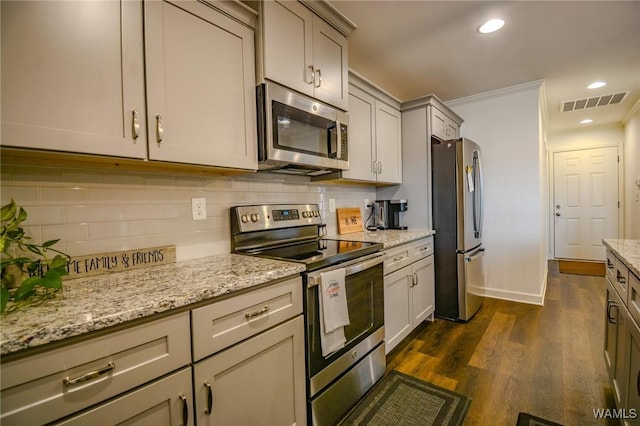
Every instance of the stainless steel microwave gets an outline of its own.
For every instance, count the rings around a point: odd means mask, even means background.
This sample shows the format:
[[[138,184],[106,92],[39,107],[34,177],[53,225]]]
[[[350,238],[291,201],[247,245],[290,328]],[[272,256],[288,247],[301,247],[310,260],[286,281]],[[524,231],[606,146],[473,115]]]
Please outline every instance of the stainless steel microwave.
[[[348,113],[269,81],[257,86],[258,120],[258,147],[259,169],[294,174],[317,176],[349,168],[348,153]]]

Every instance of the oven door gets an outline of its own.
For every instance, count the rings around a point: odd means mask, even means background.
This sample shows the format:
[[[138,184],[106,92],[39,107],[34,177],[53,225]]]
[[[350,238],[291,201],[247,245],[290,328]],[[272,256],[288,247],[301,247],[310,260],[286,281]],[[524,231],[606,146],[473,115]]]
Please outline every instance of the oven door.
[[[306,299],[307,363],[310,380],[309,396],[311,397],[365,356],[384,340],[384,301],[383,268],[384,254],[376,253],[353,261],[309,273],[306,280],[307,284]],[[319,295],[320,273],[344,266],[346,276],[345,281],[346,295],[350,324],[344,328],[346,340],[345,347],[325,357],[322,355],[319,320]]]

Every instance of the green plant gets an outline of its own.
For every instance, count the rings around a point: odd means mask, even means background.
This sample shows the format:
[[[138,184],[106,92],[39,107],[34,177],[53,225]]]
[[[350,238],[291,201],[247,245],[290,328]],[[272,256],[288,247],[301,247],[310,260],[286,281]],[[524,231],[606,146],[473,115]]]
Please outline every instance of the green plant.
[[[0,247],[2,256],[1,263],[1,289],[0,312],[11,311],[20,307],[39,302],[47,298],[56,291],[62,288],[62,276],[68,274],[67,267],[68,255],[52,247],[59,239],[47,241],[41,244],[29,243],[30,237],[26,235],[21,225],[27,218],[27,214],[24,208],[17,206],[12,198],[10,203],[2,207],[0,213],[1,223]],[[36,258],[25,256],[30,253],[36,255]],[[9,301],[14,302],[8,309]],[[54,256],[50,258],[50,252],[54,252]]]

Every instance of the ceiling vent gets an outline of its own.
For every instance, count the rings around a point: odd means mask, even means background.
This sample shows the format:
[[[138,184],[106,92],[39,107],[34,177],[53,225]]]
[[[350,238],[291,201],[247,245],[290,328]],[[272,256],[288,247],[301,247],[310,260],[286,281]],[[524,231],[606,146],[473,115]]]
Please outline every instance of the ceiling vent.
[[[587,109],[591,108],[618,104],[622,102],[629,92],[630,91],[622,92],[587,98],[565,101],[561,102],[560,108],[561,112],[567,112]]]

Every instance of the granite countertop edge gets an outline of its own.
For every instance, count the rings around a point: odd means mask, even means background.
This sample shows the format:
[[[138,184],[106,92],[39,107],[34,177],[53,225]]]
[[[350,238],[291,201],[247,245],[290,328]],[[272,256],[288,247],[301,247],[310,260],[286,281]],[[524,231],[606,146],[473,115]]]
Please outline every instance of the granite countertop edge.
[[[325,238],[347,241],[356,241],[382,243],[385,250],[391,248],[436,234],[434,230],[426,229],[411,229],[409,230],[388,230],[366,231],[344,234],[329,235]]]
[[[603,241],[604,245],[612,251],[616,257],[620,259],[634,274],[640,278],[640,239],[604,239]]]
[[[200,302],[210,300],[277,280],[297,275],[305,270],[303,264],[234,254],[223,254],[168,264],[64,281],[62,291],[39,305],[20,309],[0,316],[0,355],[6,355],[73,337],[188,306]]]

